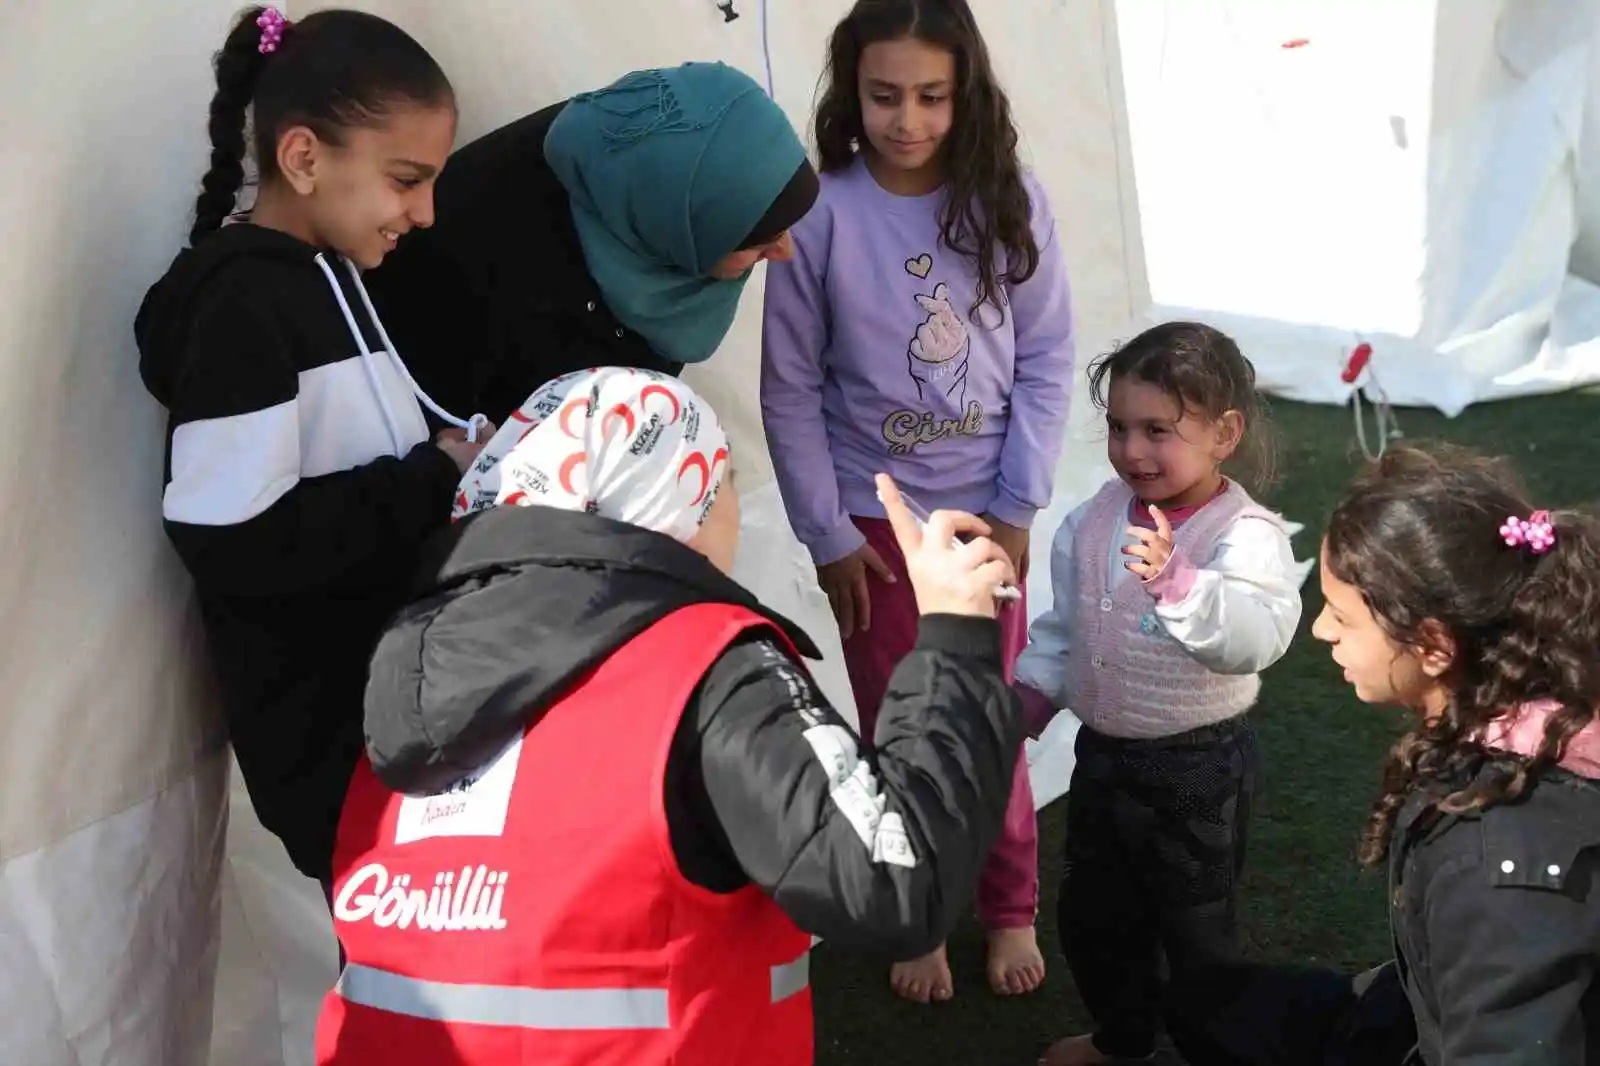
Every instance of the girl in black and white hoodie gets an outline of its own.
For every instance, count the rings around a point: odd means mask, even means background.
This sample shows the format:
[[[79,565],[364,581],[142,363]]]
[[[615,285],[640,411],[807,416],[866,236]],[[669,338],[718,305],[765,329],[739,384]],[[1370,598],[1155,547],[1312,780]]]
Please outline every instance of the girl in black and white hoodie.
[[[439,409],[414,383],[368,301],[359,272],[376,266],[407,231],[432,223],[432,187],[455,139],[456,111],[451,85],[429,54],[400,28],[353,10],[324,10],[291,25],[270,7],[242,14],[216,58],[217,91],[210,108],[211,168],[204,179],[190,243],[145,298],[135,325],[144,384],[169,412],[163,516],[167,533],[195,583],[237,757],[257,814],[304,874],[327,882],[339,808],[362,743],[361,708],[368,659],[386,617],[402,602],[425,538],[447,524],[456,483],[494,429],[480,419],[458,420]],[[226,226],[242,182],[246,108],[251,108],[260,193],[246,218]]]

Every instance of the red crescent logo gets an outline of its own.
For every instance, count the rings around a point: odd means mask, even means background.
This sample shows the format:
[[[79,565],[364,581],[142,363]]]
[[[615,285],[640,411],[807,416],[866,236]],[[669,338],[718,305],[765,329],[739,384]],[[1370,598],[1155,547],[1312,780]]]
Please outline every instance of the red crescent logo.
[[[571,401],[562,408],[559,417],[559,422],[562,430],[569,436],[575,439],[579,439],[579,435],[572,430],[568,423],[569,415],[581,407],[587,414],[589,410],[589,401],[584,398]]]
[[[636,421],[632,412],[626,404],[619,403],[609,410],[602,421],[601,431],[603,436],[609,435],[610,429],[613,423],[613,419],[619,418],[624,421],[627,435],[631,436],[636,431]]]
[[[571,480],[574,470],[585,463],[585,455],[581,452],[575,452],[567,457],[561,464],[558,474],[558,480],[564,490],[570,495],[577,496],[578,492],[573,486]]]
[[[511,413],[510,418],[512,421],[528,423],[533,422],[532,418],[523,414],[519,408]]]
[[[710,475],[714,476],[719,464],[726,463],[730,459],[729,450],[725,447],[717,449],[713,455],[710,465]]]
[[[455,506],[463,511],[467,509],[468,505],[468,500],[464,491],[458,493],[455,502]]]
[[[657,394],[666,397],[672,406],[672,415],[667,425],[674,424],[680,417],[682,412],[681,405],[676,395],[666,387],[658,384],[652,384],[644,387],[640,393],[640,399],[641,409],[644,409],[649,398]]]
[[[705,457],[703,453],[696,452],[688,456],[682,464],[678,473],[678,479],[680,483],[691,468],[698,469],[701,476],[701,483],[692,504],[698,504],[703,501],[710,485],[710,470]]]
[[[527,498],[527,492],[519,490],[505,497],[502,506],[511,506],[518,505]]]
[[[519,444],[535,431],[541,423],[537,423],[529,426],[528,429],[523,432],[513,446],[515,448],[515,444]]]

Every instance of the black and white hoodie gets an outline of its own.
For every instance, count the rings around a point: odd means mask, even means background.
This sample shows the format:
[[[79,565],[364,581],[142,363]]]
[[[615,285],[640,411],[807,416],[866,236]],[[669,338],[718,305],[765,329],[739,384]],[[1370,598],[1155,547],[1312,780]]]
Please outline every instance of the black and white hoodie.
[[[327,876],[340,805],[362,744],[361,707],[369,657],[386,619],[403,602],[424,539],[446,525],[459,473],[453,460],[432,443],[433,431],[408,372],[388,344],[353,266],[277,230],[236,223],[181,252],[144,301],[135,324],[145,386],[169,412],[163,516],[166,532],[194,581],[225,703],[233,745],[258,816],[282,841],[297,867],[311,877]]]

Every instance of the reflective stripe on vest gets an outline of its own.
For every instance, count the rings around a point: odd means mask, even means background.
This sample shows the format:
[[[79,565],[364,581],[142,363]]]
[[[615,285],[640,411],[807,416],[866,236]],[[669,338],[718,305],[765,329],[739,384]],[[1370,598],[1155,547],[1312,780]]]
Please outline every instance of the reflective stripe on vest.
[[[425,1020],[545,1030],[628,1030],[669,1028],[668,997],[666,989],[544,989],[524,987],[449,983],[423,980],[353,963],[344,970],[335,990],[346,1002]],[[779,1003],[805,990],[809,984],[809,950],[791,962],[770,968],[771,1002]]]
[[[809,984],[810,949],[791,962],[771,968],[771,1002],[777,1004],[805,990]]]

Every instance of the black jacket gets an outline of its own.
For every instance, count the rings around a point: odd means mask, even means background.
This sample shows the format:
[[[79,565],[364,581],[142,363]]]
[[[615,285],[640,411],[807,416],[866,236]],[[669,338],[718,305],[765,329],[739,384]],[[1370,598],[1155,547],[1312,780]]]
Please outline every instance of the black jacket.
[[[666,810],[675,857],[688,880],[725,893],[754,881],[802,928],[844,947],[889,959],[913,958],[940,944],[970,901],[982,862],[1000,829],[1022,736],[1021,707],[1003,680],[998,623],[943,615],[923,619],[917,646],[896,670],[878,720],[876,746],[861,751],[887,828],[901,821],[915,861],[900,865],[873,851],[873,830],[856,826],[830,795],[834,773],[855,770],[820,762],[805,733],[822,726],[848,727],[771,632],[759,630],[727,650],[708,671],[682,715],[666,769]],[[702,602],[732,602],[762,613],[810,657],[817,654],[810,641],[696,553],[667,537],[585,514],[534,507],[482,511],[442,537],[431,579],[385,635],[373,662],[366,702],[368,749],[379,777],[398,791],[440,791],[484,762],[595,664],[672,610]]]
[[[426,537],[446,525],[459,472],[445,453],[426,440],[396,459],[371,442],[391,443],[390,428],[332,286],[316,262],[317,249],[282,233],[243,224],[224,227],[180,254],[144,299],[135,324],[144,383],[169,413],[163,514],[166,533],[193,579],[222,690],[232,741],[257,814],[303,873],[320,878],[328,873],[339,808],[361,745],[360,703],[367,662],[386,617],[401,605]],[[382,349],[352,282],[340,266],[334,273],[370,348]],[[392,411],[409,393],[389,397]]]
[[[1402,810],[1390,863],[1391,921],[1397,964],[1418,1027],[1418,1060],[1428,1066],[1593,1066],[1600,1061],[1600,783],[1551,769],[1520,802],[1493,807],[1477,817],[1440,816],[1415,798]]]
[[[544,142],[550,125],[565,106],[564,102],[519,119],[453,152],[435,187],[435,226],[411,233],[367,279],[368,288],[394,342],[422,384],[447,410],[483,413],[499,424],[542,383],[568,372],[596,366],[626,366],[677,374],[682,367],[659,356],[637,332],[624,328],[611,313],[588,269],[566,192],[544,157]]]

